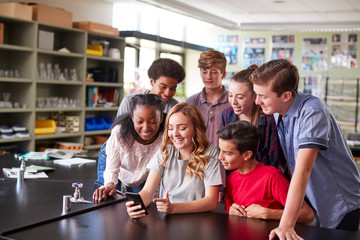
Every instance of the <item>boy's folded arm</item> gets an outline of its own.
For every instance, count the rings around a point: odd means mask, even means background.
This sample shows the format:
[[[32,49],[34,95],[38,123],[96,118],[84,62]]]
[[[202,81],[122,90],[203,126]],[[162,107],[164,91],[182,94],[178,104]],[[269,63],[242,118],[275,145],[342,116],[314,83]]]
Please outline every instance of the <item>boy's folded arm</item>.
[[[252,204],[245,209],[247,214],[246,215],[247,217],[254,218],[262,219],[267,220],[280,220],[281,216],[282,216],[283,210],[281,209],[275,209],[267,208],[257,204]]]
[[[299,223],[310,223],[314,221],[315,215],[313,210],[304,200],[304,202],[300,210],[299,215],[297,221]]]
[[[234,203],[229,207],[229,211],[228,211],[230,215],[245,216],[246,216],[246,211],[244,206],[241,206],[235,203]]]
[[[274,209],[263,207],[257,204],[252,204],[246,208],[246,215],[247,217],[256,218],[267,220],[280,220],[282,215],[284,211],[283,209]],[[304,202],[300,210],[298,219],[297,220],[298,223],[310,223],[314,221],[315,215],[313,211],[310,207],[306,202]]]

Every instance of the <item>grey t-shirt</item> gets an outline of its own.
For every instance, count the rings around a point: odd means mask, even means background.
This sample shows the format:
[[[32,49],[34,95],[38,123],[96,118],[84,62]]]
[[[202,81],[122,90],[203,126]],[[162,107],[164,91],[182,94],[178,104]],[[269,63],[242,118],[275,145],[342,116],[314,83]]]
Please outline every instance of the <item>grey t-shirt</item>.
[[[130,113],[130,104],[131,100],[135,95],[140,94],[147,94],[151,91],[146,91],[142,92],[133,94],[127,95],[123,98],[120,105],[118,109],[117,116],[121,115],[125,113]],[[172,98],[166,102],[165,103],[165,107],[164,112],[167,113],[169,112],[171,108],[177,104],[178,102],[176,99]]]
[[[225,171],[221,163],[218,159],[219,150],[211,144],[206,151],[206,153],[209,157],[209,162],[204,171],[204,177],[200,182],[195,176],[191,177],[186,174],[186,166],[189,160],[179,160],[179,151],[175,149],[172,145],[168,145],[169,158],[164,167],[159,167],[159,165],[163,160],[162,153],[159,149],[147,166],[148,170],[153,170],[157,172],[161,175],[160,188],[159,197],[164,197],[166,191],[168,191],[170,201],[174,203],[194,201],[203,198],[205,195],[205,187],[221,185],[225,186]]]

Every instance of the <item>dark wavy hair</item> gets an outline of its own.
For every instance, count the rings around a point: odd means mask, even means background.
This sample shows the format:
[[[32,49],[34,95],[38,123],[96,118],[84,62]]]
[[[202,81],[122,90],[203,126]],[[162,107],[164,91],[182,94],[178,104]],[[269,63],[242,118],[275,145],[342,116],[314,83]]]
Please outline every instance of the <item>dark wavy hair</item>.
[[[185,71],[183,67],[179,63],[174,60],[167,58],[158,58],[152,63],[148,70],[148,77],[152,79],[156,82],[156,80],[162,76],[174,78],[175,79],[180,83],[185,79]]]
[[[260,130],[255,126],[249,122],[245,121],[236,121],[238,122],[233,122],[221,129],[216,133],[218,137],[224,140],[229,140],[236,145],[236,148],[239,152],[241,154],[247,151],[252,151],[254,157],[256,156],[258,143],[261,135]]]
[[[164,103],[159,95],[148,93],[150,94],[140,94],[136,95],[131,99],[130,104],[130,113],[126,113],[116,117],[111,127],[111,129],[120,124],[121,125],[120,130],[120,137],[124,140],[128,139],[130,133],[133,138],[133,141],[135,141],[137,134],[134,128],[134,124],[132,120],[133,113],[137,105],[150,106],[156,106],[157,110],[160,112],[162,120],[158,131],[161,132],[164,130],[165,119],[166,117],[164,111],[165,107],[165,103]]]

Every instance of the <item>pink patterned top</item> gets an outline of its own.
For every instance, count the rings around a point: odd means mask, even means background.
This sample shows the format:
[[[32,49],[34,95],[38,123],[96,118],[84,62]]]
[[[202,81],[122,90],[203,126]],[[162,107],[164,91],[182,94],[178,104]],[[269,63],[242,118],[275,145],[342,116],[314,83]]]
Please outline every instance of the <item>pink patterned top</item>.
[[[160,132],[156,140],[152,143],[148,145],[144,145],[134,140],[130,133],[129,136],[124,142],[120,135],[120,125],[117,125],[112,129],[110,137],[107,141],[106,150],[107,155],[106,162],[106,168],[104,172],[104,183],[105,185],[110,182],[117,184],[119,178],[126,186],[133,187],[138,186],[146,180],[148,173],[146,166],[150,160],[160,147],[162,140],[162,132]]]

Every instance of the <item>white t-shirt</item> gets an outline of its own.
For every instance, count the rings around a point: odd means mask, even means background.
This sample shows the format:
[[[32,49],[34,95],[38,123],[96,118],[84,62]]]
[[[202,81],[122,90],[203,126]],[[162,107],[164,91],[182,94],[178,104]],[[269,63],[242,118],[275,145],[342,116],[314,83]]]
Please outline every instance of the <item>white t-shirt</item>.
[[[189,160],[179,160],[179,151],[175,149],[172,145],[168,145],[169,158],[164,167],[159,167],[159,165],[163,160],[161,149],[156,153],[147,166],[148,170],[153,170],[157,172],[161,175],[160,188],[159,197],[164,197],[166,191],[168,191],[170,201],[174,203],[194,201],[203,198],[205,195],[205,187],[221,185],[225,186],[225,171],[221,163],[218,159],[219,152],[217,148],[211,145],[208,148],[205,153],[209,156],[209,162],[204,170],[204,178],[200,181],[195,176],[191,177],[186,174],[186,166]]]

